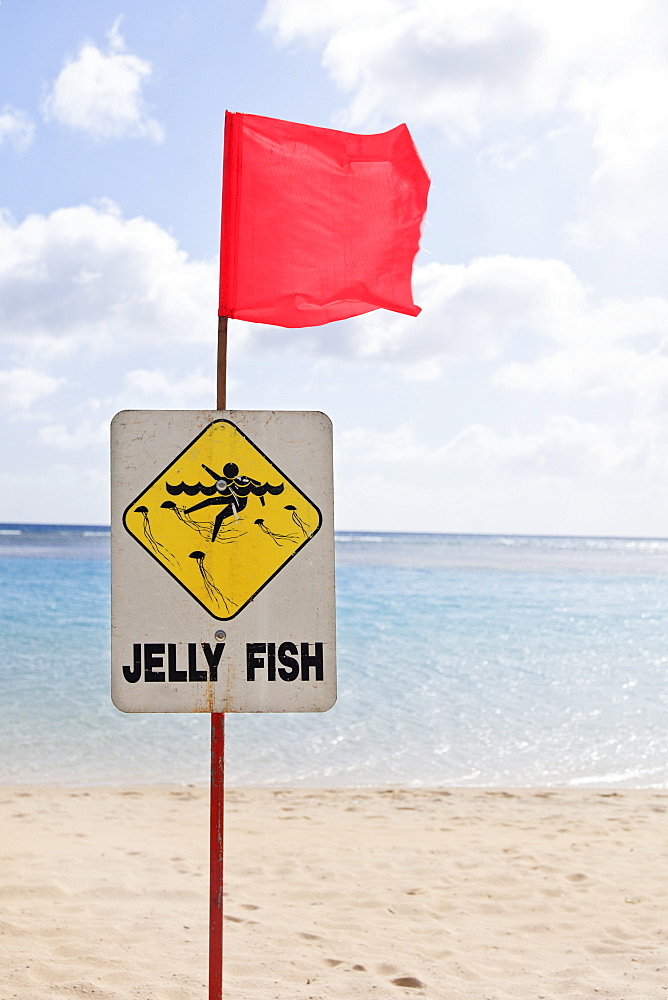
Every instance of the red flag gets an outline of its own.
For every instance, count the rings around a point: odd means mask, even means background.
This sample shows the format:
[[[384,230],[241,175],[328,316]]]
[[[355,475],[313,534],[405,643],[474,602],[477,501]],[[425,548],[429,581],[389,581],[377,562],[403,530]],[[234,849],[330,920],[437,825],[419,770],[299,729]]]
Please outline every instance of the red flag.
[[[411,270],[417,251],[430,182],[405,124],[381,134],[359,135],[246,114],[226,113],[225,131],[219,315],[287,327],[315,326],[383,308],[414,316],[421,311],[412,301]]]

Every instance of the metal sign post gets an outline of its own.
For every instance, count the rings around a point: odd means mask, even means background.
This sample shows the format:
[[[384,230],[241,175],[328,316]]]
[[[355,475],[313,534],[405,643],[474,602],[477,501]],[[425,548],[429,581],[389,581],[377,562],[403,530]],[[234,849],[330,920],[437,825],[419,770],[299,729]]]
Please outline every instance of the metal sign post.
[[[210,880],[209,1000],[222,999],[224,811],[224,715],[233,712],[325,712],[336,702],[332,426],[325,414],[308,411],[245,411],[224,409],[226,321],[219,326],[218,410],[122,411],[112,420],[112,641],[111,645],[112,699],[117,708],[130,713],[211,713]]]
[[[210,790],[210,875],[209,892],[210,896],[209,917],[209,1000],[222,1000],[223,992],[223,939],[224,851],[225,737],[225,715],[221,713],[211,713],[211,767]]]
[[[223,968],[224,954],[223,939],[224,903],[224,810],[225,788],[225,717],[223,713],[211,712],[210,830],[209,939],[209,1000],[223,1000]],[[227,401],[226,383],[227,365],[227,317],[219,317],[218,324],[217,357],[217,410],[225,410]]]

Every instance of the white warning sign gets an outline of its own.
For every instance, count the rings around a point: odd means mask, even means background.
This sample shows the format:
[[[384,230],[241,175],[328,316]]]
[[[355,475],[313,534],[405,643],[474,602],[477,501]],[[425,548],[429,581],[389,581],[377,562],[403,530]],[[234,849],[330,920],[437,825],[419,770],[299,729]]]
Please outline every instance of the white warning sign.
[[[130,712],[255,712],[326,711],[336,698],[332,456],[332,435],[330,419],[318,412],[234,411],[122,411],[112,421],[112,699],[119,709]]]

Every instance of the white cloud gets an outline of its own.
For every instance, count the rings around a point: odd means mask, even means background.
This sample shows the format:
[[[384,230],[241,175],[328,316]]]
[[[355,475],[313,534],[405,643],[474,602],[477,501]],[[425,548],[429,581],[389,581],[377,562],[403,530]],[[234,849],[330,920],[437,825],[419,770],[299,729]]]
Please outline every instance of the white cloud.
[[[55,121],[72,129],[85,132],[97,140],[144,137],[160,143],[165,135],[160,124],[149,116],[142,94],[142,87],[151,74],[152,68],[149,62],[127,51],[117,21],[108,34],[109,46],[106,54],[90,41],[82,45],[76,58],[66,62],[52,86],[43,103],[43,113],[46,119]]]
[[[443,472],[449,473],[452,481],[462,485],[488,483],[496,489],[502,481],[532,488],[538,483],[563,486],[602,482],[607,486],[614,481],[632,484],[642,477],[648,482],[668,481],[668,435],[660,433],[650,425],[614,426],[579,420],[567,414],[551,416],[541,427],[529,431],[518,428],[504,434],[485,424],[471,424],[446,442],[433,447],[419,440],[411,424],[403,424],[390,431],[380,433],[361,426],[338,436],[339,458],[363,466],[372,475],[401,468],[400,481],[413,481],[417,473],[426,480],[449,482],[440,478]]]
[[[435,262],[414,269],[415,298],[424,311],[415,319],[380,310],[343,323],[306,331],[281,331],[280,340],[270,328],[257,327],[246,333],[250,343],[263,352],[288,345],[317,354],[392,362],[403,365],[407,380],[425,381],[437,377],[439,363],[452,357],[469,357],[490,363],[503,359],[507,365],[514,356],[541,355],[556,346],[602,351],[627,341],[648,342],[643,349],[649,353],[668,335],[668,299],[656,296],[615,299],[596,296],[564,261],[504,255],[476,258],[467,265],[452,265]]]
[[[30,368],[16,368],[0,371],[0,405],[8,409],[26,410],[36,401],[52,393],[63,383],[64,379],[55,378]]]
[[[37,434],[37,440],[40,444],[66,451],[76,451],[91,448],[95,448],[106,443],[109,438],[109,423],[107,419],[96,421],[85,419],[75,425],[73,429],[69,429],[64,422],[50,423],[43,426]]]
[[[567,415],[558,415],[549,419],[542,428],[533,432],[514,431],[504,435],[484,425],[472,425],[456,437],[447,447],[447,460],[461,467],[484,469],[486,476],[502,473],[514,477],[543,477],[568,479],[574,482],[618,475],[635,462],[641,442],[626,430],[579,420]]]
[[[490,165],[499,170],[511,172],[516,170],[522,165],[536,158],[538,151],[537,144],[528,142],[525,138],[521,137],[506,140],[486,147],[478,154],[477,161],[483,165]]]
[[[632,393],[636,398],[640,410],[647,413],[665,409],[668,393],[668,360],[664,344],[643,354],[629,348],[603,350],[573,349],[549,354],[532,364],[512,362],[502,366],[493,376],[493,383],[510,390],[522,390],[537,393],[553,392],[558,394],[596,397],[615,392]]]
[[[501,256],[476,258],[467,265],[428,264],[415,269],[415,298],[424,308],[417,320],[381,311],[339,324],[304,331],[277,330],[261,325],[234,323],[237,356],[264,356],[295,349],[315,356],[393,364],[409,384],[437,382],[451,359],[465,358],[484,363],[497,390],[559,393],[572,399],[624,392],[633,396],[640,414],[657,416],[668,410],[668,300],[658,297],[602,299],[584,285],[569,266],[560,260]],[[213,378],[203,374],[203,351],[208,359],[214,344],[217,280],[216,261],[191,261],[167,232],[144,218],[125,219],[113,204],[60,209],[48,216],[33,215],[18,223],[0,215],[0,335],[16,353],[16,370],[41,371],[50,358],[56,367],[62,354],[123,364],[123,359],[137,357],[130,372],[112,375],[105,413],[129,406],[185,407],[207,405],[213,394]],[[83,439],[70,416],[61,430],[48,430],[50,444],[69,447]],[[29,392],[45,391],[57,382],[34,382]],[[161,361],[156,365],[147,360],[159,349]],[[41,376],[47,380],[61,373],[55,370]],[[62,423],[62,417],[49,422],[52,429]],[[90,418],[96,435],[98,418]]]
[[[665,56],[668,31],[668,8],[658,0],[543,0],[472,0],[457,4],[433,0],[376,0],[363,4],[350,0],[336,4],[315,4],[308,0],[267,0],[261,24],[282,44],[302,42],[321,49],[323,66],[350,98],[338,122],[344,127],[384,127],[399,120],[436,126],[453,142],[483,144],[483,159],[501,169],[515,169],[535,155],[537,133],[544,139],[565,125],[586,128],[597,161],[590,170],[594,204],[570,231],[579,240],[608,236],[630,239],[668,218],[668,109],[664,97],[668,84],[668,67]],[[509,135],[512,129],[532,132],[532,139]]]
[[[71,391],[68,403],[59,407],[58,411],[45,419],[35,436],[38,445],[46,445],[50,451],[54,449],[69,452],[90,449],[94,452],[109,441],[109,422],[113,412],[109,401],[93,396],[81,400],[77,391]]]
[[[357,427],[339,434],[337,438],[337,458],[353,458],[364,465],[368,463],[394,465],[402,465],[409,464],[413,466],[438,465],[443,463],[447,448],[445,444],[432,449],[417,440],[413,426],[408,422],[388,431],[375,431],[365,427]]]
[[[18,523],[60,523],[99,524],[109,523],[109,488],[106,456],[99,468],[79,468],[72,464],[50,461],[48,455],[41,451],[39,462],[33,461],[21,472],[14,471],[11,466],[0,467],[0,494],[3,499],[3,512],[7,521]]]
[[[431,382],[436,381],[440,378],[442,371],[442,366],[436,361],[432,359],[428,359],[405,367],[403,371],[403,377],[408,382]]]
[[[25,112],[12,108],[9,104],[5,104],[0,110],[0,146],[5,142],[13,145],[16,150],[23,151],[30,145],[34,137],[35,126],[32,120]]]
[[[341,528],[352,527],[394,531],[507,532],[533,534],[665,535],[665,505],[668,499],[668,434],[649,424],[607,426],[561,414],[550,418],[529,430],[520,428],[504,432],[483,423],[471,423],[442,443],[427,443],[410,422],[384,432],[361,426],[338,435],[337,476],[337,519]]]
[[[173,378],[164,370],[137,369],[126,373],[123,390],[116,401],[115,408],[119,409],[131,406],[135,408],[196,409],[204,407],[206,402],[212,402],[215,396],[215,373],[213,369],[208,377],[198,368],[181,378]]]
[[[359,356],[405,362],[420,358],[438,358],[467,355],[490,360],[507,351],[514,338],[530,336],[537,339],[568,340],[578,335],[572,325],[582,323],[587,311],[587,291],[567,264],[557,260],[544,260],[501,255],[476,259],[467,265],[446,265],[434,262],[414,270],[415,297],[424,311],[415,319],[375,312],[358,319],[359,335],[355,343]]]
[[[659,54],[662,42],[653,38],[657,27],[665,27],[665,18],[657,0],[627,0],[611,5],[601,0],[553,0],[538,4],[531,0],[470,0],[465,4],[445,4],[440,0],[379,0],[363,6],[351,0],[334,5],[314,5],[308,0],[267,0],[261,24],[273,32],[280,43],[302,41],[323,48],[323,63],[337,83],[351,94],[347,118],[357,124],[390,115],[438,125],[453,138],[475,137],[498,119],[514,121],[548,115],[571,98],[574,90],[583,80],[604,80],[621,70],[620,56],[638,57],[631,47],[641,39],[645,44],[640,59]]]
[[[206,377],[200,368],[176,378],[162,369],[149,369],[141,368],[123,373],[121,390],[106,397],[89,397],[78,403],[75,394],[69,405],[61,405],[58,416],[47,417],[36,434],[37,443],[64,451],[78,451],[98,447],[108,441],[110,420],[121,409],[199,409],[212,404],[215,396],[215,371]],[[63,381],[53,379],[54,386]]]
[[[178,246],[177,241],[158,225],[140,217],[125,219],[111,202],[93,206],[86,205],[56,210],[48,216],[31,215],[18,224],[0,213],[0,337],[25,350],[42,356],[86,344],[94,350],[123,352],[156,343],[200,343],[210,341],[216,317],[217,269],[216,261],[192,261]]]
[[[540,26],[524,2],[493,3],[488,0],[471,0],[466,4],[444,4],[438,0],[377,0],[369,5],[349,1],[335,5],[315,5],[306,0],[268,0],[262,22],[282,43],[303,40],[323,47],[323,63],[337,84],[352,95],[345,120],[354,125],[381,121],[389,114],[394,119],[435,122],[453,139],[477,137],[492,113],[513,113],[542,111],[554,101],[553,70],[544,69],[541,84],[530,90],[523,82],[544,54]]]
[[[668,67],[662,54],[661,62],[652,58],[651,47],[649,58],[641,64],[632,61],[616,74],[604,79],[582,79],[574,89],[571,103],[593,127],[592,145],[598,156],[598,165],[591,176],[592,204],[589,216],[569,228],[576,243],[609,236],[628,242],[635,240],[639,234],[666,223],[668,216],[668,108],[663,96],[668,88]]]

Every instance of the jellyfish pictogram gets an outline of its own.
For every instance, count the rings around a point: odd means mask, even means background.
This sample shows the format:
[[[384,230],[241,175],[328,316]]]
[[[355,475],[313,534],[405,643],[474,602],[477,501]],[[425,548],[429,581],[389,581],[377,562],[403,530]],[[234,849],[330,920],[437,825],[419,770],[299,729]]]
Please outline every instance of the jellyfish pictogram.
[[[205,588],[210,599],[214,601],[221,601],[229,612],[230,604],[237,606],[234,602],[226,598],[216,586],[212,576],[204,565],[205,553],[199,550],[195,550],[188,555],[197,562]]]
[[[263,519],[259,518],[254,521],[255,524],[259,526],[262,531],[270,537],[276,544],[280,546],[286,541],[294,543],[299,539],[295,534],[282,534],[274,532],[268,528]]]
[[[302,519],[299,515],[295,506],[293,505],[285,505],[284,509],[291,512],[292,520],[300,529],[303,532],[304,536],[308,538],[312,533],[308,525]]]
[[[215,541],[226,518],[233,517],[238,521],[238,515],[247,507],[249,495],[253,495],[259,498],[261,505],[265,505],[265,494],[278,495],[284,491],[284,483],[274,486],[268,483],[263,484],[247,476],[239,475],[239,466],[233,462],[229,462],[224,465],[221,475],[202,463],[202,467],[212,478],[215,484],[208,486],[198,483],[191,485],[182,482],[177,485],[165,484],[168,493],[174,497],[184,493],[190,497],[202,493],[208,497],[183,511],[187,515],[209,506],[223,506],[223,510],[218,513],[214,521],[211,541]]]
[[[143,530],[144,536],[149,545],[157,555],[165,559],[171,563],[172,559],[171,555],[162,543],[157,540],[153,534],[150,523],[148,507],[142,505],[134,509],[136,513],[142,514],[143,520]]]

